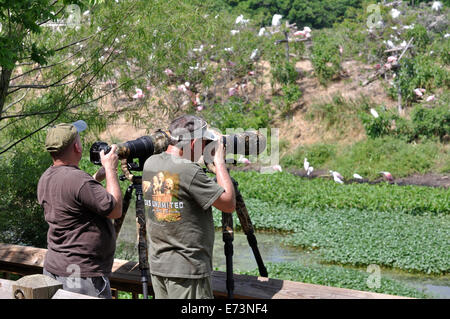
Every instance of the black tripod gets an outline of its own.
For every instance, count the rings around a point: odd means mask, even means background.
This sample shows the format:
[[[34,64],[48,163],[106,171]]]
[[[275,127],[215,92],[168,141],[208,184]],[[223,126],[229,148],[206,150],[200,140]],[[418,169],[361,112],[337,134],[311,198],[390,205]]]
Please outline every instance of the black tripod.
[[[268,273],[263,261],[258,247],[256,238],[254,233],[254,229],[251,221],[243,198],[239,190],[237,181],[231,178],[234,187],[236,200],[236,212],[243,230],[247,237],[247,240],[253,252],[259,271],[261,277],[268,277]],[[233,256],[234,252],[233,245],[234,236],[233,229],[233,219],[232,214],[228,213],[222,212],[222,238],[224,242],[224,251],[226,259],[226,280],[227,296],[229,299],[233,299],[234,289],[233,266]],[[215,169],[213,165],[207,165],[209,171],[215,173]]]
[[[118,237],[120,230],[129,206],[133,191],[134,189],[136,192],[136,218],[138,230],[138,244],[139,266],[141,274],[141,281],[143,289],[143,295],[144,299],[148,299],[148,277],[149,269],[148,258],[147,235],[145,214],[145,210],[142,187],[142,176],[132,176],[131,179],[132,184],[127,189],[123,199],[122,214],[121,218],[114,220],[114,225],[116,234],[116,238]],[[122,181],[128,179],[124,176],[119,177]]]

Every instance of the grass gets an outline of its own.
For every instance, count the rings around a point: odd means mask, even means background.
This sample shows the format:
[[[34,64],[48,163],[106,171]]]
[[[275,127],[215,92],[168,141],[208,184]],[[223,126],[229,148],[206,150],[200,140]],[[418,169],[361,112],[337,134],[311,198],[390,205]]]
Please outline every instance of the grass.
[[[315,170],[322,169],[328,170],[329,169],[339,171],[345,178],[351,178],[355,172],[366,178],[373,179],[380,177],[379,171],[388,171],[392,173],[394,177],[404,177],[417,173],[440,172],[444,173],[449,172],[450,152],[448,146],[431,140],[415,144],[408,143],[402,140],[391,137],[369,139],[357,142],[351,145],[339,147],[333,144],[319,144],[308,146],[300,146],[293,154],[285,155],[281,160],[282,167],[303,167],[303,160],[306,157]]]
[[[395,213],[405,213],[415,215],[448,215],[450,211],[450,193],[447,189],[415,186],[399,186],[382,183],[374,185],[366,184],[351,184],[341,185],[327,179],[304,179],[285,172],[273,174],[260,174],[256,172],[244,172],[232,171],[231,175],[238,181],[240,191],[245,199],[256,199],[262,202],[269,203],[274,207],[278,205],[284,205],[292,208],[325,209],[354,209]]]

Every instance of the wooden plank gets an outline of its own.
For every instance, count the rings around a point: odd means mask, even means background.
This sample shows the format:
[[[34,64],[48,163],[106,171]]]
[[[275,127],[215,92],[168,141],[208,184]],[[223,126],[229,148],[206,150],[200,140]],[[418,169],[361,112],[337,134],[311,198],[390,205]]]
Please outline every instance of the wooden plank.
[[[12,299],[12,284],[15,282],[13,281],[4,279],[0,279],[0,299]]]
[[[234,283],[235,287],[234,294],[234,299],[316,299],[320,298],[335,299],[379,299],[406,298],[404,297],[340,288],[317,285],[269,278],[234,274]],[[0,271],[8,271],[21,274],[38,273],[42,273],[42,268],[46,250],[37,248],[5,244],[0,244]],[[111,283],[111,287],[123,291],[127,291],[137,293],[142,293],[142,286],[140,282],[140,272],[137,263],[115,258],[110,279]],[[226,272],[213,271],[212,276],[212,284],[215,298],[226,298],[227,294],[226,285]],[[149,295],[153,293],[151,286],[151,281],[149,281]]]
[[[61,289],[59,289],[53,296],[51,299],[102,299],[96,297],[85,295],[68,291]]]

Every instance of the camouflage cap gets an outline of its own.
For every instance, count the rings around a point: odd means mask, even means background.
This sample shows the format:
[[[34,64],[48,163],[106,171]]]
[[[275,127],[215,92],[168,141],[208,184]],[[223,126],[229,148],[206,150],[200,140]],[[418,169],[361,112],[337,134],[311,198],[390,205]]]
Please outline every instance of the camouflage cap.
[[[45,145],[46,150],[51,153],[56,153],[64,149],[70,145],[74,140],[78,133],[83,131],[87,128],[87,124],[82,120],[79,120],[73,123],[63,123],[53,126],[48,129]]]
[[[199,117],[192,115],[185,115],[179,117],[172,122],[169,128],[169,130],[172,136],[179,141],[183,141],[190,140],[197,138],[201,138],[209,140],[216,140],[220,137],[215,132],[209,129],[206,121]]]

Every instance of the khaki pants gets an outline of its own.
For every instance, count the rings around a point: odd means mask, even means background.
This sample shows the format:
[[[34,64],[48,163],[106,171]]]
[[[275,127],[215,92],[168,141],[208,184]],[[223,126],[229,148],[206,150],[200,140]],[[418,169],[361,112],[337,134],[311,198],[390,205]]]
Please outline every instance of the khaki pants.
[[[155,299],[212,299],[214,298],[211,285],[211,279],[209,276],[204,278],[197,279],[179,278],[169,278],[151,274],[151,279],[152,285],[155,295]]]

